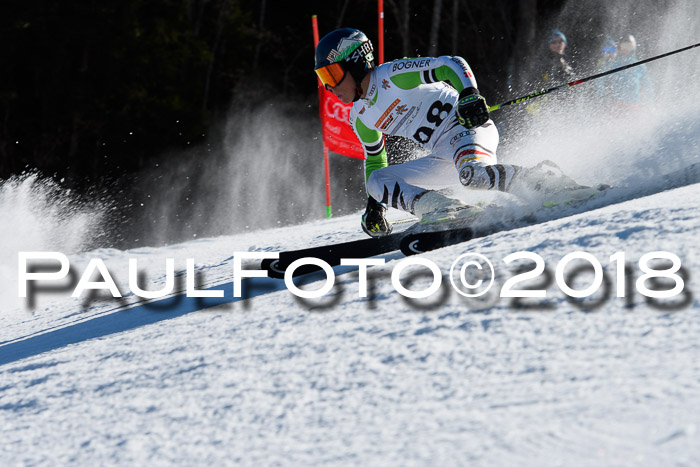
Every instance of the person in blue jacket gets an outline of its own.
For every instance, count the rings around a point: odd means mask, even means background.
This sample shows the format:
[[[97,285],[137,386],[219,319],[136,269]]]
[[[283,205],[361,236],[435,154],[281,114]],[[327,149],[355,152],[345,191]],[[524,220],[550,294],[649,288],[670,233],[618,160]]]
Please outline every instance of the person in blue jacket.
[[[618,110],[639,110],[653,100],[654,94],[654,85],[646,65],[640,65],[602,78],[598,88],[604,97],[610,100],[611,105]],[[614,45],[606,44],[604,48],[604,59],[601,64],[601,71],[606,71],[634,63],[639,60],[636,54],[637,48],[637,41],[633,35],[629,34],[624,36]]]

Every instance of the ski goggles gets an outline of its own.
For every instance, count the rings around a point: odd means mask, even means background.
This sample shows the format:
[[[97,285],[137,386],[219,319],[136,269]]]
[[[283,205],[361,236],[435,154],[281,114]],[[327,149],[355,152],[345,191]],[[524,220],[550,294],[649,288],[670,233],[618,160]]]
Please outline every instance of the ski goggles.
[[[315,70],[317,75],[322,83],[326,89],[337,86],[343,79],[345,75],[345,71],[340,63],[333,63],[323,67]]]

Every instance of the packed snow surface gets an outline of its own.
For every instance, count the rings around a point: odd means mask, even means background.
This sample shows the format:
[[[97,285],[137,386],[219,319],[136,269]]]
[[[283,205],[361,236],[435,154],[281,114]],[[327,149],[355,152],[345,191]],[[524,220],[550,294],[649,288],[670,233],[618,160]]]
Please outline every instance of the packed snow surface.
[[[263,279],[243,302],[233,300],[232,253],[243,251],[275,251],[357,237],[357,216],[235,236],[204,239],[157,249],[99,250],[69,256],[79,276],[90,258],[102,258],[125,297],[121,302],[102,292],[91,300],[70,297],[71,290],[36,293],[33,312],[23,303],[3,310],[0,332],[0,405],[3,458],[14,463],[68,463],[297,464],[326,463],[421,464],[447,462],[491,464],[591,463],[692,464],[700,463],[700,352],[697,286],[700,190],[696,184],[538,225],[504,232],[419,256],[434,262],[446,276],[454,259],[467,252],[479,252],[495,264],[497,288],[515,274],[516,265],[502,262],[508,254],[524,250],[541,256],[552,275],[562,257],[577,250],[592,254],[604,265],[610,293],[597,292],[585,307],[568,299],[553,281],[547,285],[541,277],[516,288],[546,288],[547,298],[522,299],[519,307],[509,298],[465,299],[444,280],[438,293],[426,299],[406,300],[392,287],[391,270],[405,258],[398,253],[386,254],[384,265],[371,268],[369,297],[359,298],[358,271],[338,270],[334,288],[325,298],[298,300],[279,280]],[[686,274],[682,295],[650,305],[633,286],[625,299],[616,297],[614,253],[623,251],[637,278],[641,273],[636,263],[643,254],[663,250],[677,255]],[[219,305],[202,309],[186,300],[148,307],[128,290],[128,258],[137,258],[148,279],[142,287],[156,290],[163,286],[165,258],[176,258],[176,270],[184,271],[186,257],[195,259],[199,288],[221,286],[226,293]],[[426,289],[433,279],[420,275],[409,288]],[[582,290],[593,280],[584,274],[570,284]],[[319,275],[304,288],[318,289],[326,279]]]

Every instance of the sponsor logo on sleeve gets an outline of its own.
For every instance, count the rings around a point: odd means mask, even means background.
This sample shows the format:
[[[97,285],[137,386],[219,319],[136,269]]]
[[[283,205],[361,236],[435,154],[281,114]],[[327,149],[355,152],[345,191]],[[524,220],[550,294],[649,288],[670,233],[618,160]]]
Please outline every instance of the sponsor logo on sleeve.
[[[402,71],[406,71],[414,69],[418,69],[430,66],[430,59],[411,59],[407,60],[400,60],[393,63],[392,72]]]
[[[471,70],[464,60],[457,57],[452,57],[451,60],[457,64],[463,71],[464,76],[468,78],[474,78],[473,74]]]

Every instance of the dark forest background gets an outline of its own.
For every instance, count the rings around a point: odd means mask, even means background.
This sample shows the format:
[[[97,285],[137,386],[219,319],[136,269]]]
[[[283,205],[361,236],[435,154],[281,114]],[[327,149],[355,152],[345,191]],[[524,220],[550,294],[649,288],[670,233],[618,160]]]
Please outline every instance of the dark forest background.
[[[355,27],[363,30],[377,46],[377,0],[339,0],[291,2],[276,0],[75,0],[64,2],[46,0],[2,0],[0,7],[0,173],[2,179],[33,170],[77,192],[87,192],[101,186],[118,186],[124,206],[137,204],[149,177],[155,177],[166,153],[207,164],[205,154],[212,151],[213,135],[224,131],[233,106],[251,111],[258,103],[297,102],[299,115],[318,115],[311,15],[318,15],[321,36],[338,27]],[[476,74],[482,92],[492,104],[538,89],[527,77],[529,57],[543,48],[553,27],[561,27],[569,38],[569,53],[583,57],[588,49],[599,46],[605,31],[590,35],[600,17],[572,13],[562,19],[563,0],[494,1],[490,0],[385,0],[385,61],[401,57],[457,54],[465,57]]]
[[[318,14],[321,34],[343,25],[363,29],[377,43],[377,0],[306,2],[215,0],[76,0],[68,1],[4,0],[0,17],[0,49],[3,71],[0,76],[0,175],[4,178],[31,168],[64,178],[69,185],[84,186],[105,177],[116,177],[139,170],[151,159],[172,148],[192,147],[203,141],[213,126],[226,114],[235,94],[240,100],[314,96],[312,14]],[[544,23],[561,8],[562,0],[509,2],[449,0],[432,2],[389,0],[385,2],[385,58],[462,52],[483,82],[482,92],[496,100],[509,94],[507,78],[518,43],[550,33]]]

